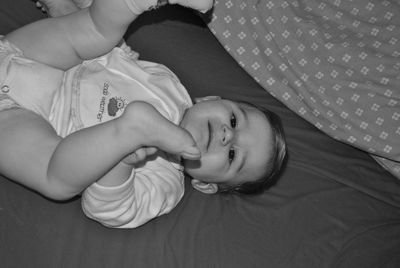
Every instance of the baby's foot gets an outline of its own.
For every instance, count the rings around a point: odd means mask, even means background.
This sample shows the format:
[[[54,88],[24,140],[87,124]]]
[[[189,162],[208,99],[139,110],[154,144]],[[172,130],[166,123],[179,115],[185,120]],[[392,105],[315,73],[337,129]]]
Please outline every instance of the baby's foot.
[[[39,1],[34,1],[36,2],[36,6],[41,9],[44,13],[46,13],[51,17],[57,17],[69,14],[78,11],[80,8],[71,0],[37,0]]]

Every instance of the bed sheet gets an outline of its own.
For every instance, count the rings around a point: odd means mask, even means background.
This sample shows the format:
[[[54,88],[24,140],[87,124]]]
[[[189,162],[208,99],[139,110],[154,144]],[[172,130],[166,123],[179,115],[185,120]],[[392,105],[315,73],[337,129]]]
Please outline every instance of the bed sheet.
[[[339,0],[288,0],[282,1],[260,0],[240,1],[220,0],[215,2],[212,21],[208,25],[224,46],[240,64],[247,71],[270,93],[299,115],[330,136],[370,153],[379,163],[400,179],[400,1],[362,0],[343,1]]]
[[[373,161],[368,154],[333,139],[302,119],[262,89],[228,54],[198,17],[188,10],[172,6],[145,14],[139,18],[126,35],[126,40],[144,59],[164,63],[177,73],[192,96],[217,95],[228,98],[253,102],[271,109],[282,117],[289,147],[289,158],[278,184],[269,191],[256,197],[247,197],[220,195],[206,196],[191,189],[190,183],[186,182],[186,193],[181,203],[170,214],[160,217],[137,229],[125,230],[108,229],[86,218],[81,211],[79,198],[61,203],[51,201],[3,177],[0,178],[0,253],[1,267],[159,267],[184,268],[227,267],[231,268],[256,267],[290,268],[303,267],[329,268],[334,267],[400,267],[400,183]],[[0,4],[0,35],[18,27],[43,16],[27,0],[2,0]]]

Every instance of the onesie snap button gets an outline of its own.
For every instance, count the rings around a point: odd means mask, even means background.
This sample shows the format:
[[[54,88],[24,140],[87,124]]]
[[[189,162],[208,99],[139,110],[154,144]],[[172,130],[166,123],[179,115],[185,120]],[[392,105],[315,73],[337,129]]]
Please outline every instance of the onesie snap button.
[[[4,93],[8,93],[10,90],[9,86],[8,85],[4,85],[1,87],[1,91]]]

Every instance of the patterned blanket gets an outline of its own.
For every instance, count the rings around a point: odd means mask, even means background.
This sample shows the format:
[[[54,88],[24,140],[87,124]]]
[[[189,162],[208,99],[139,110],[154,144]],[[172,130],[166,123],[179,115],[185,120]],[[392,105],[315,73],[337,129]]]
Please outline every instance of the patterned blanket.
[[[400,179],[400,0],[230,0],[216,0],[209,27],[225,48],[250,75],[270,93],[299,115],[330,136],[368,152],[383,166]]]

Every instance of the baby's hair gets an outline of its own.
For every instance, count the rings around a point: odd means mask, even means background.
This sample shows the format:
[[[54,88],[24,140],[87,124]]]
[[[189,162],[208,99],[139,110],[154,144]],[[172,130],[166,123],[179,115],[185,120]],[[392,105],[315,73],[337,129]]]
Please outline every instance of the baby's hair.
[[[254,181],[249,181],[236,185],[218,184],[218,193],[224,193],[243,194],[247,195],[254,194],[258,194],[269,188],[275,184],[278,178],[278,175],[284,163],[285,158],[286,154],[286,144],[285,137],[282,124],[279,116],[273,112],[265,108],[251,103],[240,101],[239,103],[255,108],[261,111],[266,117],[271,126],[272,130],[273,138],[274,139],[272,143],[274,146],[272,149],[273,153],[269,161],[268,161],[265,174],[259,179]]]

